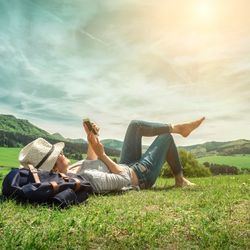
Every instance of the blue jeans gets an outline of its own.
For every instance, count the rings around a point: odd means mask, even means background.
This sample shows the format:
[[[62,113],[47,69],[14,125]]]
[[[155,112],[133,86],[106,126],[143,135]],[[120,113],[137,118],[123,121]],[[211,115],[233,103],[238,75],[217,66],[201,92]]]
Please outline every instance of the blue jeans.
[[[137,176],[139,181],[139,185],[143,188],[148,188],[152,186],[155,182],[160,173],[162,166],[166,160],[170,166],[173,173],[175,175],[182,173],[182,167],[176,146],[172,136],[170,133],[170,125],[166,124],[158,123],[147,122],[138,120],[132,120],[129,125],[127,129],[124,141],[120,158],[120,163],[129,165],[135,172]],[[149,147],[146,152],[142,156],[142,136],[158,136]]]

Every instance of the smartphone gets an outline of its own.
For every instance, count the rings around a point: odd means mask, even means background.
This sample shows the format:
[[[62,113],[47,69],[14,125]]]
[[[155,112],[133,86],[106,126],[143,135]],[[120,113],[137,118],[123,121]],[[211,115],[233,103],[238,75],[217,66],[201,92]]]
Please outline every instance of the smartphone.
[[[98,135],[98,133],[94,128],[92,125],[92,124],[88,118],[84,118],[86,119],[83,119],[83,124],[86,124],[87,128],[88,126],[89,131],[93,132],[95,135]]]

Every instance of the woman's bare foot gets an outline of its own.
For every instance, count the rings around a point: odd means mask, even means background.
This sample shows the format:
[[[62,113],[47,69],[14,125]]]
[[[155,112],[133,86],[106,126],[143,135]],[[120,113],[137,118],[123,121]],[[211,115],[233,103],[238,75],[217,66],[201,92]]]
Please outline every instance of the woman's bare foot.
[[[201,119],[188,123],[178,124],[173,126],[172,129],[172,133],[176,133],[182,135],[183,137],[187,137],[193,130],[199,127],[201,123],[205,120],[205,117],[202,117]]]
[[[191,186],[195,186],[197,185],[189,181],[185,178],[184,178],[182,174],[175,176],[175,187],[184,187]]]

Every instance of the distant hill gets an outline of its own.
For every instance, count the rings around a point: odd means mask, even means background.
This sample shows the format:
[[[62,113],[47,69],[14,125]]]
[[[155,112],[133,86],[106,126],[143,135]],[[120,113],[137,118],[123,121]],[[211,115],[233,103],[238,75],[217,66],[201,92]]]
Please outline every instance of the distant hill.
[[[76,159],[80,158],[82,153],[86,153],[87,149],[87,142],[82,139],[76,139],[64,138],[61,134],[57,133],[51,134],[44,130],[34,125],[27,120],[19,119],[11,115],[0,114],[0,146],[13,147],[22,147],[33,140],[39,137],[42,137],[52,143],[55,143],[62,140],[66,144],[65,151],[67,153]],[[203,157],[213,155],[222,155],[245,154],[250,154],[250,140],[241,139],[239,140],[224,142],[219,142],[213,141],[195,145],[189,146],[181,146],[177,148],[182,149],[189,151],[197,157]],[[112,139],[101,140],[104,146],[106,153],[113,156],[119,156],[122,148],[123,142],[118,140]],[[144,153],[148,147],[148,146],[143,145],[142,150]]]
[[[250,140],[240,139],[238,140],[231,141],[225,142],[219,142],[213,141],[195,145],[179,147],[179,149],[184,149],[190,152],[196,156],[197,157],[201,157],[213,155],[224,155],[245,154],[250,154]]]
[[[39,128],[30,123],[28,120],[18,119],[11,115],[2,115],[1,113],[0,118],[0,129],[1,131],[12,132],[17,132],[21,134],[31,135],[39,137],[50,137],[51,135],[47,132],[46,131]]]
[[[53,137],[61,141],[67,141],[73,143],[86,143],[86,139],[85,141],[82,137],[82,139],[77,139],[65,138],[59,133],[56,133],[52,134]]]
[[[17,119],[15,116],[11,115],[6,115],[0,114],[0,131],[10,132],[22,134],[23,135],[47,138],[60,141],[77,143],[81,143],[85,140],[81,139],[72,139],[64,138],[61,134],[57,133],[51,134],[44,130],[39,128],[36,126],[32,124],[27,120],[21,119]]]
[[[103,145],[105,149],[106,153],[108,149],[108,151],[113,151],[112,156],[120,156],[120,153],[122,148],[123,142],[115,139],[104,139],[100,141]]]
[[[105,140],[101,140],[101,142],[105,147],[109,148],[113,148],[121,151],[123,143],[124,142],[114,139],[103,139]]]
[[[87,144],[82,142],[80,143],[75,143],[65,138],[59,134],[51,134],[44,130],[43,130],[32,124],[28,120],[18,119],[11,115],[6,115],[0,114],[0,146],[7,147],[22,147],[39,137],[41,137],[53,144],[62,140],[65,144],[65,152],[71,157],[75,159],[80,159],[82,154],[87,151]]]
[[[105,140],[101,140],[101,142],[105,147],[106,148],[115,149],[121,151],[122,149],[123,143],[124,142],[119,140],[113,139],[103,139]],[[148,148],[148,146],[146,145],[142,145],[142,152],[145,152]]]
[[[51,134],[46,131],[39,128],[31,123],[27,120],[21,119],[17,119],[15,116],[11,115],[0,114],[0,146],[5,147],[22,147],[39,137],[41,137],[47,140],[51,143],[55,143],[61,141],[65,142],[65,152],[70,156],[76,159],[80,159],[82,154],[87,152],[87,142],[83,139],[76,139],[64,138],[60,133]],[[115,156],[119,156],[120,151],[115,148],[105,148],[107,154]]]

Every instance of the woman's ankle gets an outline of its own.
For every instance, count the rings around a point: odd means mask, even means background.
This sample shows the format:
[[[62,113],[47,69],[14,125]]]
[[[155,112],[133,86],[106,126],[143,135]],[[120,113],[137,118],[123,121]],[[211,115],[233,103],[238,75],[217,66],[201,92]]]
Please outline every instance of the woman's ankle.
[[[178,187],[193,186],[197,185],[193,183],[186,179],[183,175],[184,174],[178,174],[180,175],[176,175],[175,178],[175,186]]]
[[[174,176],[175,178],[175,185],[178,186],[183,184],[184,180],[183,174],[182,173]]]
[[[180,134],[180,125],[176,124],[178,125],[171,125],[171,133]]]

